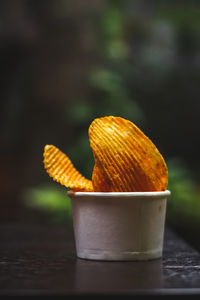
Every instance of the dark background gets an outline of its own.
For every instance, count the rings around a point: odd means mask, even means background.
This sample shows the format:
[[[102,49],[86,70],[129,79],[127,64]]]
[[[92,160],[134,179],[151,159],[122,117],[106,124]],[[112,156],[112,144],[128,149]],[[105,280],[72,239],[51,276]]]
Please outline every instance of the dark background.
[[[30,221],[39,222],[38,212],[28,206],[29,199],[38,206],[43,200],[47,199],[46,207],[50,206],[47,194],[61,189],[58,184],[53,183],[44,170],[42,161],[44,144],[54,144],[69,155],[77,169],[90,179],[93,167],[93,159],[87,134],[88,127],[94,118],[107,115],[121,116],[130,120],[136,124],[151,138],[165,158],[169,167],[170,183],[169,187],[172,191],[172,199],[169,205],[169,221],[171,214],[174,221],[180,213],[179,206],[187,207],[182,213],[184,220],[195,211],[196,219],[200,217],[199,192],[199,175],[200,158],[199,152],[200,72],[200,1],[157,1],[63,0],[17,0],[0,0],[0,104],[0,183],[1,187],[0,222]],[[65,209],[63,203],[59,201],[60,208],[56,207],[52,214]]]

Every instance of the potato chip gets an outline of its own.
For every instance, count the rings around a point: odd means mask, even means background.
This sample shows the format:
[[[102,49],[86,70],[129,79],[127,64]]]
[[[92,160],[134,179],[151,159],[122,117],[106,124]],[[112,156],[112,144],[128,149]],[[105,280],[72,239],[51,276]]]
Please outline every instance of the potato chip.
[[[133,123],[125,119],[118,117],[109,116],[106,117],[95,119],[89,127],[89,137],[95,160],[95,165],[92,177],[94,191],[121,192],[146,191],[161,191],[166,189],[168,182],[168,173],[166,164],[162,156],[156,147],[148,137]]]
[[[93,188],[92,181],[87,179],[80,174],[75,168],[69,158],[62,152],[59,149],[52,145],[46,145],[44,149],[44,165],[46,170],[50,177],[51,177],[56,181],[60,183],[66,187],[69,188],[73,189],[75,191],[93,191]]]

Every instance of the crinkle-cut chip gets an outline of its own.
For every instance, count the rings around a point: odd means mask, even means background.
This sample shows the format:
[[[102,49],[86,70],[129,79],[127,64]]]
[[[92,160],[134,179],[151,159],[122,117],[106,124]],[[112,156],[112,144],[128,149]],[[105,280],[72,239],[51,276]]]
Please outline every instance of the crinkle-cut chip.
[[[161,154],[153,143],[136,125],[129,121],[120,117],[107,116],[109,117],[106,117],[95,119],[89,127],[89,137],[95,160],[95,165],[92,177],[94,191],[121,192],[148,191],[159,191],[166,190],[168,182],[168,172],[166,164]]]
[[[93,191],[93,188],[92,181],[87,179],[84,177],[77,171],[68,157],[56,147],[53,145],[46,145],[44,149],[44,166],[46,170],[50,177],[51,177],[56,181],[68,188],[70,188],[74,190],[75,191],[89,191],[87,192]]]

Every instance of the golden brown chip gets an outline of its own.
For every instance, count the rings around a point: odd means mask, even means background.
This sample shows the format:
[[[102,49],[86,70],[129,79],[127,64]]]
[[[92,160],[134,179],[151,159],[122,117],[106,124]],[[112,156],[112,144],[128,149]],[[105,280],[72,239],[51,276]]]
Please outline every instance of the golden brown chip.
[[[95,119],[89,127],[89,137],[95,160],[95,165],[92,177],[94,191],[122,192],[145,191],[161,191],[166,189],[168,182],[168,173],[166,164],[162,156],[156,147],[152,142],[138,127],[128,120],[118,117],[109,116],[106,117]]]
[[[62,152],[59,149],[52,145],[46,145],[44,149],[44,165],[46,170],[50,177],[51,177],[56,181],[60,183],[66,187],[69,188],[73,189],[75,191],[93,191],[92,181],[87,179],[80,174],[75,168],[69,158]]]

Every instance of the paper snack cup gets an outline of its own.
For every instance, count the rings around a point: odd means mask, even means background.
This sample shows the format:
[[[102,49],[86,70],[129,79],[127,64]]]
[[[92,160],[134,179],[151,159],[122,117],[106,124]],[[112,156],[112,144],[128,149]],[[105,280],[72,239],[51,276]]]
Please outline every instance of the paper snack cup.
[[[74,193],[70,192],[68,194],[71,200],[74,232],[77,256],[84,259],[120,261],[127,260],[148,260],[162,257],[163,243],[167,198],[170,194],[169,190],[158,192],[111,192],[107,193],[103,192],[78,192]]]

